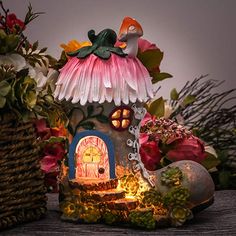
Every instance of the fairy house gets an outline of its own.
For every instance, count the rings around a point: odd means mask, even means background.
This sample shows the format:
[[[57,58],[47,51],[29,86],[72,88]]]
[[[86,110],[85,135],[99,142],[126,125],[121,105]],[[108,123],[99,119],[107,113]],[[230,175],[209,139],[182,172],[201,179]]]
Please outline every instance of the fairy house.
[[[143,33],[140,23],[128,17],[122,23],[118,37],[119,41],[127,43],[124,49],[114,46],[117,40],[116,33],[110,29],[106,29],[97,34],[92,30],[87,33],[92,45],[82,47],[75,51],[68,53],[69,59],[60,72],[55,91],[55,97],[63,103],[69,118],[68,130],[70,134],[69,157],[63,161],[61,170],[59,200],[63,220],[91,223],[100,222],[111,224],[124,222],[149,229],[154,229],[157,223],[163,224],[163,219],[167,224],[180,225],[187,219],[191,219],[191,212],[187,200],[191,193],[192,207],[202,203],[207,199],[211,204],[214,185],[207,171],[198,163],[191,161],[176,162],[155,172],[146,170],[139,154],[139,133],[142,119],[146,112],[143,103],[153,97],[153,88],[150,75],[146,68],[136,56],[138,49],[138,39]],[[176,213],[180,219],[176,219],[172,212],[178,208],[181,213]],[[197,189],[201,182],[205,183],[204,188]],[[183,210],[179,205],[180,198],[184,207]],[[187,184],[187,188],[182,187]]]
[[[138,51],[138,38],[143,35],[142,28],[138,22],[128,17],[122,23],[118,37],[119,41],[125,42],[127,47],[123,50],[119,47],[114,46],[117,40],[116,33],[110,29],[103,30],[97,36],[93,30],[87,32],[92,45],[83,47],[76,51],[68,53],[70,58],[65,66],[61,69],[59,78],[56,84],[55,97],[61,101],[67,101],[68,112],[70,119],[69,131],[72,135],[69,153],[69,180],[75,180],[84,179],[91,180],[107,180],[116,178],[117,174],[117,167],[125,169],[132,167],[137,170],[142,170],[144,177],[148,179],[148,174],[140,161],[138,150],[139,150],[138,141],[139,123],[145,113],[142,103],[153,97],[153,89],[150,76],[147,70],[136,56]]]

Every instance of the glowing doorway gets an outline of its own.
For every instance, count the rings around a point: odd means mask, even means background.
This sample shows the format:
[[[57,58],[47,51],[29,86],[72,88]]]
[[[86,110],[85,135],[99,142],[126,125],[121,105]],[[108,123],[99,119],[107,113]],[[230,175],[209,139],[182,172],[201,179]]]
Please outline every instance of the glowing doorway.
[[[109,161],[108,150],[106,145],[104,141],[100,138],[96,136],[86,136],[79,141],[76,148],[76,178],[88,178],[97,179],[95,178],[109,179]]]

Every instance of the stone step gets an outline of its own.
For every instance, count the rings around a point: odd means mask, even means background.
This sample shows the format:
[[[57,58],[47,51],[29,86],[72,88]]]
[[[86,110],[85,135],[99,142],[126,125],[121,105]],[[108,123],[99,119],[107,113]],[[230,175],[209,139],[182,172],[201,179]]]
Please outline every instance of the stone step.
[[[118,184],[118,179],[112,179],[108,180],[100,179],[90,179],[82,178],[80,179],[74,179],[69,181],[70,185],[72,189],[78,189],[82,191],[103,191],[117,188]]]
[[[125,192],[124,190],[110,189],[102,191],[82,191],[74,188],[73,193],[76,195],[80,196],[81,201],[84,202],[102,202],[113,201],[124,198],[125,196]]]
[[[113,200],[115,201],[110,201],[106,202],[106,207],[111,210],[120,210],[129,211],[137,208],[139,204],[138,200],[134,198],[121,198],[123,199]]]

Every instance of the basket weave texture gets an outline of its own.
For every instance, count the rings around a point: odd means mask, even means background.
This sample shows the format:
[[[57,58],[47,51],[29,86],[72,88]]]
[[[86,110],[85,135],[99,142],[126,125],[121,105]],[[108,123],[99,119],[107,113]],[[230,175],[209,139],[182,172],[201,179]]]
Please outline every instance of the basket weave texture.
[[[37,137],[35,132],[35,128],[32,122],[23,123],[18,121],[14,116],[8,115],[3,117],[0,123],[0,230],[6,228],[25,222],[35,220],[41,218],[46,212],[46,190],[44,184],[44,175],[40,168],[39,146],[37,144]]]

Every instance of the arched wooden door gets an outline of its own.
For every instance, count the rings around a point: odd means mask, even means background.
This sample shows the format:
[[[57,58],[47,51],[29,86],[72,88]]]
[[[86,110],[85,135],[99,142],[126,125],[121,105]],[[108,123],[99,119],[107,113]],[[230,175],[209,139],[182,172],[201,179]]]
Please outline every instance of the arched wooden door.
[[[69,154],[69,174],[70,179],[76,178],[77,179],[83,178],[94,179],[106,179],[115,178],[115,171],[114,148],[111,139],[106,135],[98,131],[83,131],[85,132],[78,133],[74,138],[70,147]]]

